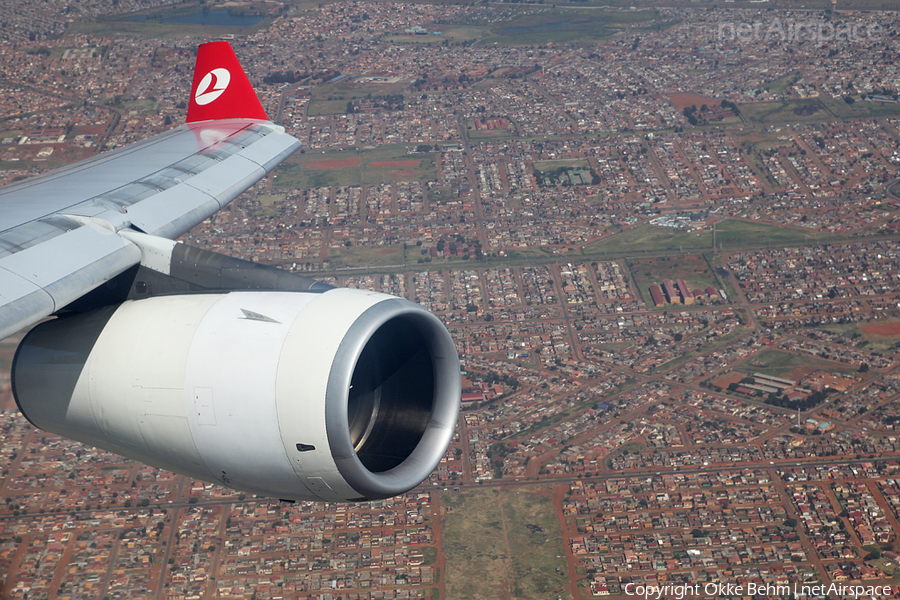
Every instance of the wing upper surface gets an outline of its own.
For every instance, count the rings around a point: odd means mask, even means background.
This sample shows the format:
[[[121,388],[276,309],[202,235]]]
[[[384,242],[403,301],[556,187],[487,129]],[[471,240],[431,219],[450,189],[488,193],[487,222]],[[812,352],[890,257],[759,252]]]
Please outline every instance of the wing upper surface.
[[[268,173],[301,144],[273,123],[242,119],[191,123],[154,137],[0,190],[0,339],[56,311],[140,261],[140,250],[114,232],[127,228],[172,239],[206,219]]]
[[[0,189],[0,245],[9,230],[57,214],[77,214],[85,216],[97,216],[110,210],[126,215],[129,207],[149,199],[143,210],[153,204],[153,196],[185,183],[185,189],[212,190],[206,180],[214,172],[218,180],[229,170],[237,168],[243,171],[256,167],[265,173],[299,146],[299,142],[275,125],[242,120],[231,120],[185,125],[168,132],[20,183]],[[168,237],[176,236],[197,223],[191,223],[183,230]]]

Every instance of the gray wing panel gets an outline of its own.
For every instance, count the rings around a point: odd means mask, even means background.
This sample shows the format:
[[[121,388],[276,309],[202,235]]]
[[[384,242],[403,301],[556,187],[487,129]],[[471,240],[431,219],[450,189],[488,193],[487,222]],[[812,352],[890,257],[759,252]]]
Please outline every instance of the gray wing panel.
[[[237,157],[258,165],[264,171],[249,186],[299,147],[300,143],[274,124],[243,120],[230,120],[184,125],[171,131],[17,184],[0,189],[0,247],[5,231],[60,213],[94,216],[109,221],[117,228],[127,225],[126,220],[116,214],[126,214],[129,207],[152,200],[159,193],[188,183],[215,165],[228,164],[228,169],[218,169],[216,177],[226,188],[246,184],[246,170],[233,159]],[[205,184],[198,181],[195,187],[210,193],[215,193],[224,186]]]
[[[132,225],[142,232],[167,238],[173,239],[218,211],[221,207],[216,198],[188,185],[184,185],[161,193],[154,198],[152,204],[140,204],[129,210],[128,218]]]
[[[0,232],[58,212],[65,211],[78,204],[161,169],[180,158],[196,153],[200,149],[193,133],[184,126],[164,134],[124,147],[17,184],[0,189]]]
[[[113,232],[99,227],[87,225],[70,231],[43,243],[0,259],[0,300],[3,304],[0,308],[0,337],[4,337],[49,315],[139,262],[141,254],[137,247]]]
[[[213,214],[266,175],[267,171],[258,164],[236,154],[212,165],[183,183],[131,208],[128,217],[133,226],[146,233],[168,238],[174,238]]]
[[[174,162],[167,167],[75,207],[67,213],[98,218],[111,223],[116,230],[131,226],[143,232],[171,239],[177,237],[213,214],[263,177],[300,146],[300,142],[272,124],[254,124],[223,139],[218,129],[195,131],[199,138],[216,141],[205,146],[202,151]]]
[[[0,338],[4,338],[52,313],[54,309],[54,302],[50,295],[37,285],[27,281],[18,275],[4,269],[0,259],[0,309],[2,316],[0,323]]]

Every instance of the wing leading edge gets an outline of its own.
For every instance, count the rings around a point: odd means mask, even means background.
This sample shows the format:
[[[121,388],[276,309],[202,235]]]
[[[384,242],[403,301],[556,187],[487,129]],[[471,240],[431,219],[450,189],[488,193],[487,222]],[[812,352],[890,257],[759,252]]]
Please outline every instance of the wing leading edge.
[[[0,190],[0,339],[53,313],[141,261],[141,250],[116,232],[130,230],[173,239],[209,217],[271,171],[300,146],[300,142],[269,121],[227,41],[200,45],[186,124],[156,136]]]

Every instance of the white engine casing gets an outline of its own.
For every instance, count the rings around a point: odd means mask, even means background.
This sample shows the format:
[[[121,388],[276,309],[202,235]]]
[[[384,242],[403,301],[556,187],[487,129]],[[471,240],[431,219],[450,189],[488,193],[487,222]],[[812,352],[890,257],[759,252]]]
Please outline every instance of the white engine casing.
[[[395,495],[415,487],[433,471],[452,438],[458,413],[460,393],[459,361],[451,337],[437,317],[412,302],[383,294],[350,289],[334,289],[324,293],[240,292],[155,297],[45,323],[32,330],[19,347],[13,366],[13,389],[21,412],[38,427],[157,466],[244,491],[277,498],[337,501],[378,499]]]

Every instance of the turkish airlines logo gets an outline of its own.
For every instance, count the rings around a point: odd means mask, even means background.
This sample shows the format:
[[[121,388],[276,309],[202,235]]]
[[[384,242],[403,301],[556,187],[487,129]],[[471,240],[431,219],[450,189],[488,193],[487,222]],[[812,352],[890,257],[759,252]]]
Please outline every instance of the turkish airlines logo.
[[[217,99],[225,90],[228,86],[231,78],[230,73],[226,68],[216,68],[205,75],[198,86],[194,98],[198,105],[206,105]]]

